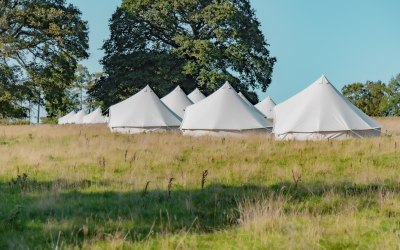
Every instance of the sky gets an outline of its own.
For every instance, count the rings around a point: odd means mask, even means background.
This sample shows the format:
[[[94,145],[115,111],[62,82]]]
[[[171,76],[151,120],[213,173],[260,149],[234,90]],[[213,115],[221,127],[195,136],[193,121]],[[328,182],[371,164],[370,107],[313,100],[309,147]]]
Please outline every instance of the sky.
[[[400,16],[398,12],[400,5],[399,0],[296,0],[250,0],[252,6],[261,25],[261,29],[269,46],[271,55],[277,58],[277,62],[274,67],[272,82],[266,93],[258,92],[260,100],[268,94],[278,103],[289,98],[306,87],[324,74],[336,88],[341,89],[343,85],[355,82],[375,81],[380,80],[386,83],[394,76],[400,73]],[[99,62],[104,53],[100,50],[104,40],[109,36],[108,22],[112,14],[120,4],[121,0],[66,0],[81,9],[83,19],[89,23],[90,58],[82,62],[92,72],[102,71],[102,67]]]

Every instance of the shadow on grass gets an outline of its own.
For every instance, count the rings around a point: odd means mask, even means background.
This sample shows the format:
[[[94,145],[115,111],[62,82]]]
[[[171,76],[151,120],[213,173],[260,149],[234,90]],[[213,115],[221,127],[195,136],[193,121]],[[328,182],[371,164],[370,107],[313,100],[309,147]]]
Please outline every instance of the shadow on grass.
[[[256,186],[252,185],[230,186],[215,184],[207,186],[204,190],[182,190],[177,187],[172,189],[170,194],[165,190],[153,190],[137,192],[90,191],[92,186],[108,188],[109,183],[94,183],[90,181],[71,183],[61,180],[53,182],[40,182],[20,180],[8,183],[0,183],[0,248],[24,248],[31,246],[42,248],[54,248],[61,241],[69,245],[81,246],[85,240],[108,240],[114,237],[121,237],[125,240],[133,242],[142,240],[165,233],[192,232],[207,233],[228,228],[236,225],[239,217],[238,204],[244,200],[255,201],[276,195],[284,196],[287,203],[287,211],[296,204],[307,203],[309,208],[313,206],[318,207],[318,200],[330,193],[334,193],[344,199],[364,198],[370,202],[368,206],[371,206],[371,197],[376,197],[383,192],[400,193],[400,185],[386,184],[357,185],[350,183],[325,184],[321,183],[279,183],[269,186]],[[334,207],[326,206],[318,213],[331,213]]]

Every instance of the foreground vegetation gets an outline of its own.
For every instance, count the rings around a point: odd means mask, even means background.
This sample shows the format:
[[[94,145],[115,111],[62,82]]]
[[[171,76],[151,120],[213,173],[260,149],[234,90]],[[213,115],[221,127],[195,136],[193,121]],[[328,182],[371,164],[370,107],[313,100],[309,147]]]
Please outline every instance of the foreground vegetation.
[[[110,134],[106,127],[98,126],[0,126],[0,249],[39,248],[126,248],[175,249],[198,248],[227,249],[258,249],[267,248],[288,249],[332,248],[377,249],[395,249],[400,247],[400,118],[386,118],[379,120],[387,135],[372,139],[314,142],[280,142],[266,136],[235,138],[184,137],[177,133],[130,135]]]

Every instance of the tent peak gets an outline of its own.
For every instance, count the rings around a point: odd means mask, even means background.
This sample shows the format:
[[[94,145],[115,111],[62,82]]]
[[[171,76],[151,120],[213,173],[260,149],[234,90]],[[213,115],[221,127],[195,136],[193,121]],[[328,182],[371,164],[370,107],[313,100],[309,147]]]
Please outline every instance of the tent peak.
[[[222,89],[232,89],[232,87],[227,80],[222,87]]]
[[[175,91],[183,91],[181,87],[180,86],[179,84],[174,90]]]
[[[205,97],[203,93],[197,88],[195,88],[187,97],[194,103],[196,103],[204,99],[205,99]]]
[[[146,85],[143,89],[144,92],[153,92],[153,91],[149,85]]]
[[[325,77],[327,76],[323,75],[315,82],[318,82],[320,84],[328,84],[331,82]]]

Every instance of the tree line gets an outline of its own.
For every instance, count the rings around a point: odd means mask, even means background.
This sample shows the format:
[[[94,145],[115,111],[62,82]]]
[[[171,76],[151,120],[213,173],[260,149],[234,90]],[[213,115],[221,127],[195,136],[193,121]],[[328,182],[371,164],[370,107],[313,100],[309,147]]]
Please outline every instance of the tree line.
[[[277,59],[270,55],[267,41],[260,29],[260,24],[251,5],[249,0],[201,0],[193,1],[171,0],[123,0],[109,21],[110,36],[102,46],[105,54],[101,61],[104,73],[91,73],[78,62],[88,58],[88,23],[82,19],[79,9],[63,0],[1,0],[0,5],[0,118],[10,119],[31,117],[33,112],[38,112],[43,106],[49,121],[54,121],[60,116],[74,110],[102,106],[103,110],[135,93],[146,85],[150,85],[160,97],[166,94],[179,84],[187,93],[197,87],[206,94],[210,94],[227,80],[253,103],[258,101],[256,90],[266,91],[272,80],[272,72]],[[399,115],[399,75],[387,85],[380,82],[354,83],[344,87],[343,92],[351,101],[369,115]]]
[[[160,96],[166,94],[179,84],[188,92],[197,87],[206,93],[210,93],[215,90],[227,80],[254,102],[258,100],[254,90],[260,88],[265,91],[271,82],[272,72],[276,59],[269,54],[268,45],[260,29],[260,25],[248,0],[227,0],[217,1],[209,0],[189,1],[167,0],[124,0],[110,20],[111,37],[102,45],[105,55],[101,61],[105,72],[94,81],[88,78],[84,69],[77,66],[80,60],[88,58],[88,31],[87,22],[83,21],[79,10],[64,0],[3,0],[0,4],[0,87],[1,117],[23,118],[27,116],[32,105],[44,106],[49,118],[55,118],[71,110],[76,108],[76,98],[82,103],[83,95],[75,90],[86,80],[86,97],[93,103],[100,104],[105,108],[133,94],[149,83]]]
[[[359,82],[346,85],[342,88],[343,95],[347,97],[352,103],[360,109],[367,114],[371,116],[400,116],[400,73],[394,77],[386,84],[380,81],[368,81],[365,83],[359,83]]]

